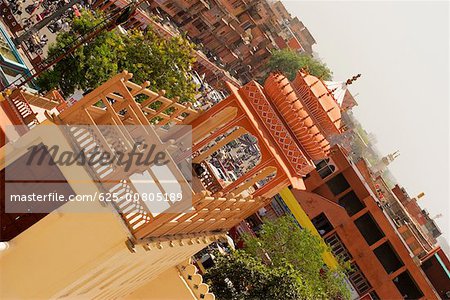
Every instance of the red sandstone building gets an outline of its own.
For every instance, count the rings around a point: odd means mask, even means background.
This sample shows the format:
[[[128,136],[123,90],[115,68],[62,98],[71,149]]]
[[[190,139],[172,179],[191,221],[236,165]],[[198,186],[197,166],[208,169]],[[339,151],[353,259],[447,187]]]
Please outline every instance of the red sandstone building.
[[[347,154],[340,147],[334,146],[329,159],[318,162],[316,169],[305,179],[306,191],[292,190],[295,196],[323,238],[331,247],[334,254],[351,263],[353,271],[348,277],[360,296],[375,299],[434,299],[445,298],[449,290],[448,260],[440,249],[434,244],[422,244],[417,241],[426,237],[417,237],[424,232],[417,230],[413,232],[411,224],[403,223],[395,224],[391,214],[385,207],[386,202],[377,194],[377,186],[373,185],[368,168],[363,161],[354,163],[347,158]],[[411,247],[414,243],[420,243],[415,248]],[[404,234],[408,230],[411,235]]]
[[[308,30],[297,18],[292,18],[280,2],[270,3],[264,0],[218,0],[205,2],[200,0],[191,2],[167,0],[153,2],[151,6],[154,11],[158,10],[169,16],[172,21],[183,31],[196,42],[202,44],[211,56],[217,57],[233,75],[245,82],[255,78],[260,77],[266,73],[267,61],[274,49],[280,49],[288,47],[296,51],[312,53],[312,46],[316,42]]]
[[[213,66],[203,61],[207,57],[212,63],[230,72],[232,76],[244,82],[266,75],[267,62],[273,50],[289,48],[295,51],[312,53],[312,45],[316,43],[310,32],[298,18],[292,18],[281,2],[270,3],[265,0],[215,0],[207,1],[201,0],[189,1],[164,0],[151,2],[149,6],[143,10],[139,10],[124,27],[137,27],[150,25],[165,36],[173,34],[167,28],[171,27],[187,35],[205,53],[206,57],[200,57],[200,63],[196,66],[199,73],[206,73],[208,81],[220,80],[225,76]],[[127,5],[127,0],[108,0],[95,3],[96,9],[109,10]],[[165,25],[155,22],[155,16],[159,16]],[[152,18],[149,14],[153,14]]]
[[[440,232],[424,215],[415,201],[406,196],[397,198],[395,189],[391,191],[381,177],[373,178],[373,174],[362,158],[355,164],[348,158],[348,154],[342,147],[334,146],[331,150],[330,158],[325,160],[315,159],[316,170],[309,173],[304,181],[307,189],[303,191],[292,189],[295,196],[335,255],[351,263],[352,269],[349,275],[349,279],[359,296],[365,299],[439,299],[438,294],[444,300],[449,289],[448,266],[444,265],[448,260],[436,244],[436,237]],[[280,112],[307,111],[325,140],[333,140],[334,136],[341,135],[347,126],[341,115],[349,108],[346,85],[322,81],[310,75],[300,73],[291,84],[280,81],[281,94],[288,95],[294,91],[299,97],[302,108],[287,106]],[[263,210],[264,218],[274,218],[290,212],[279,198],[275,197],[274,201]],[[234,229],[232,233],[252,232],[262,222],[260,214],[253,215]],[[291,118],[282,118],[288,122],[297,118],[291,114]],[[270,85],[266,84],[265,90],[270,91]],[[296,128],[292,122],[291,128]],[[292,85],[293,91],[289,89]]]
[[[265,76],[267,72],[267,64],[272,52],[277,49],[289,48],[295,51],[312,54],[312,47],[316,42],[310,32],[297,17],[293,18],[280,1],[272,2],[265,0],[212,0],[208,1],[200,0],[192,1],[162,0],[143,4],[123,26],[125,28],[145,27],[150,26],[161,36],[169,38],[174,35],[184,34],[199,46],[199,50],[195,51],[197,61],[194,67],[199,74],[204,74],[207,81],[216,88],[222,89],[224,80],[231,82],[236,86]],[[129,0],[105,0],[95,2],[92,8],[97,9],[112,11],[122,8],[129,4]],[[8,7],[3,7],[8,16],[4,20],[14,36],[22,34],[24,30],[15,19]],[[41,55],[29,59],[34,68],[40,68]]]

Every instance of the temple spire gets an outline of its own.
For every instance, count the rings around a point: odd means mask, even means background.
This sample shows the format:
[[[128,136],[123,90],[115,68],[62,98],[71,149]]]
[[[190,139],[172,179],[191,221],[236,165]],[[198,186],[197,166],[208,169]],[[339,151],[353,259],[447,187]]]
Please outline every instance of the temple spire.
[[[396,152],[395,150],[395,152],[388,155],[387,154],[387,158],[389,161],[390,162],[394,161],[394,160],[400,156],[400,153],[398,149]]]
[[[373,173],[377,175],[377,176],[382,174],[393,161],[400,156],[400,152],[398,150],[393,153],[391,153],[385,156],[372,167],[371,168]]]

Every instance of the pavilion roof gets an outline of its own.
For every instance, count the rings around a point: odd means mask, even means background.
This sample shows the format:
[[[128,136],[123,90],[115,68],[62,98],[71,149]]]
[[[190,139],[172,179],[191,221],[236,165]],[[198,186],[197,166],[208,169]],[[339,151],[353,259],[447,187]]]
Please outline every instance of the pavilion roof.
[[[316,97],[323,108],[327,113],[328,116],[332,122],[336,122],[335,124],[338,129],[340,126],[341,111],[338,103],[334,96],[333,92],[328,88],[324,81],[314,76],[308,74],[303,76],[305,82],[309,85],[311,90]]]
[[[330,145],[323,133],[317,125],[314,119],[307,110],[305,110],[300,96],[295,92],[294,88],[286,77],[281,74],[270,74],[264,84],[264,89],[267,94],[287,124],[290,130],[300,143],[308,155],[315,160],[320,160],[327,156]]]
[[[317,126],[323,131],[326,137],[328,137],[340,133],[340,129],[342,125],[341,118],[341,108],[334,97],[332,92],[321,79],[306,73],[299,71],[296,77],[292,82],[296,92],[299,96],[305,107],[313,117]]]

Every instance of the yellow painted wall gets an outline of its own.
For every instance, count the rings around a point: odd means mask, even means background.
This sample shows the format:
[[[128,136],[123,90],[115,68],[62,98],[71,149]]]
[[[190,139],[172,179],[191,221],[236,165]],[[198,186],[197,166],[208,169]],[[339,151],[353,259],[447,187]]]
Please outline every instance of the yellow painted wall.
[[[182,277],[179,273],[176,267],[174,267],[167,270],[159,276],[153,280],[149,282],[126,297],[125,299],[130,300],[142,300],[146,299],[169,300],[184,300],[197,299],[188,286]]]
[[[0,295],[1,299],[48,298],[92,270],[94,266],[111,257],[117,252],[125,248],[124,241],[126,235],[116,217],[112,214],[107,213],[99,214],[75,213],[71,214],[61,214],[56,212],[49,215],[15,238],[10,243],[10,248],[0,254],[0,280],[1,284]]]
[[[129,232],[119,216],[111,206],[103,206],[98,202],[87,202],[81,203],[69,202],[54,211],[10,241],[10,246],[7,250],[0,252],[0,299],[41,299],[75,297],[86,299],[101,297],[108,299],[125,296],[129,294],[166,271],[172,269],[208,245],[215,237],[198,240],[180,239],[173,242],[168,241],[155,244],[148,244],[147,250],[140,246],[136,246],[135,253],[130,252],[125,243],[129,236]],[[2,155],[8,153],[10,157],[19,157],[26,152],[29,146],[43,142],[48,145],[59,144],[62,150],[70,148],[62,135],[48,133],[48,127],[53,125],[47,123],[36,127],[13,145],[8,145],[1,149]],[[60,167],[60,169],[76,194],[92,194],[99,190],[82,166]],[[167,286],[180,284],[168,279]],[[178,299],[188,299],[182,296]]]
[[[302,227],[307,229],[311,231],[315,235],[322,239],[320,235],[305,212],[302,208],[289,188],[285,188],[279,192],[281,197],[292,213],[297,221]],[[328,267],[332,268],[336,268],[338,265],[338,263],[333,255],[329,251],[323,252],[323,258]]]
[[[0,299],[40,299],[72,297],[81,297],[87,299],[91,299],[95,297],[104,297],[108,299],[127,295],[158,276],[167,270],[173,268],[209,244],[202,241],[181,240],[173,243],[165,242],[149,245],[151,250],[146,250],[141,246],[135,246],[136,253],[131,253],[125,245],[127,236],[119,223],[116,215],[107,213],[99,214],[74,213],[69,214],[52,213],[11,241],[9,249],[1,253],[0,260]],[[178,279],[173,283],[170,276],[167,280],[167,286],[179,285]],[[178,299],[187,299],[183,296]]]

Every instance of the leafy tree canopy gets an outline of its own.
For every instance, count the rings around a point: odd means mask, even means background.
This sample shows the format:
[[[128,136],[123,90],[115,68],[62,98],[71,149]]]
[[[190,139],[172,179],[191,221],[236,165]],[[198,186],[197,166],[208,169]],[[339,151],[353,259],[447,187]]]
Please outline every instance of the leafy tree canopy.
[[[245,246],[244,250],[234,252],[226,256],[218,258],[214,267],[207,272],[207,278],[211,285],[212,290],[219,299],[350,299],[350,293],[345,283],[345,273],[349,267],[340,266],[332,271],[324,265],[322,254],[327,248],[322,242],[320,238],[314,235],[305,229],[301,229],[291,217],[284,217],[274,221],[268,221],[264,223],[257,237],[251,236],[244,236]],[[276,293],[276,297],[270,293]]]
[[[297,71],[303,68],[307,68],[308,71],[311,75],[322,78],[324,80],[332,80],[332,71],[323,63],[315,59],[311,56],[307,54],[301,54],[297,52],[293,51],[289,49],[284,49],[275,51],[274,51],[270,59],[268,64],[270,72],[275,71],[280,71],[286,75],[290,81],[295,78]]]
[[[246,247],[245,250],[252,255],[263,257],[267,255],[274,266],[279,266],[289,262],[302,276],[304,282],[314,290],[316,299],[324,298],[333,299],[342,297],[346,298],[349,297],[349,292],[346,287],[344,281],[346,266],[339,266],[337,269],[331,270],[324,266],[322,253],[329,249],[322,241],[320,237],[314,235],[306,229],[301,229],[292,217],[283,217],[273,221],[268,221],[263,224],[257,237],[246,235],[244,239]]]
[[[276,267],[272,267],[265,264],[260,260],[243,251],[233,251],[230,255],[218,255],[214,266],[208,270],[204,277],[210,286],[211,290],[218,299],[229,300],[237,300],[250,299],[254,300],[273,299],[309,299],[304,295],[313,295],[300,279],[300,275],[291,265],[287,264]]]
[[[108,31],[104,30],[93,39],[80,47],[42,74],[37,81],[38,85],[44,90],[49,90],[53,88],[60,88],[66,96],[72,93],[77,89],[86,90],[94,89],[114,75],[121,71],[126,70],[134,74],[133,80],[139,83],[149,80],[151,89],[157,90],[165,89],[168,97],[180,96],[180,102],[193,101],[195,93],[195,85],[191,80],[189,72],[195,60],[193,53],[193,45],[181,37],[176,37],[166,40],[158,36],[151,30],[144,32],[134,30],[125,35],[114,30]],[[56,57],[68,50],[72,46],[76,44],[76,39],[97,28],[101,24],[105,22],[105,16],[99,12],[93,12],[85,10],[80,17],[75,17],[72,22],[71,31],[58,33],[56,40],[49,48],[48,57]]]

